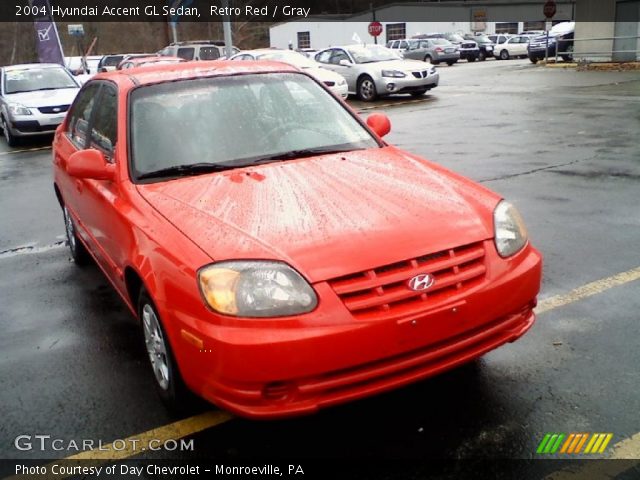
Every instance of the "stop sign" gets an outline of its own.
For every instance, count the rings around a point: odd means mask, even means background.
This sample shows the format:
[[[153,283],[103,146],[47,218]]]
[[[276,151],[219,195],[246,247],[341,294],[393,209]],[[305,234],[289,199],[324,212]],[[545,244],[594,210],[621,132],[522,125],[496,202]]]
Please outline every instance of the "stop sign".
[[[554,0],[547,0],[543,8],[543,12],[545,16],[545,18],[552,18],[556,13],[556,4]]]
[[[368,25],[368,32],[371,36],[375,37],[379,36],[382,32],[383,30],[383,26],[380,22],[374,21]]]

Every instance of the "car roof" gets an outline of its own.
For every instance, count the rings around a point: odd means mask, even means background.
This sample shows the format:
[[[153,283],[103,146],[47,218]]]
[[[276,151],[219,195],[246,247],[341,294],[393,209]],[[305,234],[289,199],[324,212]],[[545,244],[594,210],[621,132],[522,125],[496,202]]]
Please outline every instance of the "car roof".
[[[286,72],[300,72],[297,68],[281,62],[269,61],[262,61],[258,62],[250,61],[214,60],[216,61],[193,61],[171,64],[165,64],[153,65],[138,69],[127,69],[101,73],[93,77],[92,80],[111,80],[120,85],[129,86],[147,85],[175,81],[183,79],[193,79],[210,77],[231,76],[240,74]]]

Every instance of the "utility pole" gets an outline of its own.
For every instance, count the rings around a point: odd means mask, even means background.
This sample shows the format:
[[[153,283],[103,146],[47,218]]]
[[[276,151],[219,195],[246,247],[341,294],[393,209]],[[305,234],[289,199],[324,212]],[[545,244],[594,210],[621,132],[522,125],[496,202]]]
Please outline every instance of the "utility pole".
[[[222,5],[225,10],[225,13],[223,21],[223,27],[225,47],[225,55],[228,60],[232,55],[232,35],[231,28],[230,17],[228,13],[229,9],[229,0],[222,0]]]

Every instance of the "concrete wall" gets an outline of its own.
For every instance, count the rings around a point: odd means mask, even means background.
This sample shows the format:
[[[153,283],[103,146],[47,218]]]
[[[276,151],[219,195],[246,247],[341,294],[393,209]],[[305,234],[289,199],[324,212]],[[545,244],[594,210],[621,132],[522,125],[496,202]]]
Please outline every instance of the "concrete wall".
[[[614,36],[615,28],[615,22],[616,0],[577,0],[576,9],[576,26],[575,39],[588,38],[597,38],[610,37]],[[577,41],[574,45],[574,58],[578,60],[601,61],[611,61],[611,55],[603,56],[597,56],[589,55],[590,52],[599,52],[603,51],[610,52],[613,50],[613,40],[595,41]],[[587,20],[599,19],[599,22],[587,21]]]

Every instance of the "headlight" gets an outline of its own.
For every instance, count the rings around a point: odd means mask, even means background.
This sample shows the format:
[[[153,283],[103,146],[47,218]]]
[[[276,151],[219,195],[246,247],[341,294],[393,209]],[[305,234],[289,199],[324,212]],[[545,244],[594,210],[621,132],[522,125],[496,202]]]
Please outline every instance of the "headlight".
[[[22,105],[18,104],[9,104],[8,107],[11,114],[16,115],[32,115],[31,111],[26,107]]]
[[[435,74],[436,72],[436,67],[434,66],[432,66],[429,71],[429,74]]]
[[[341,86],[346,84],[347,83],[345,79],[343,78],[341,78],[337,83],[338,86]]]
[[[406,74],[403,72],[395,70],[382,70],[382,77],[401,78],[406,77]]]
[[[287,316],[306,313],[314,309],[317,304],[317,298],[313,289],[299,273],[284,263],[273,261],[224,261],[202,268],[198,273],[199,284],[203,297],[209,306],[217,312],[228,315],[246,317],[272,317]]]
[[[495,242],[497,250],[501,257],[508,257],[518,252],[526,245],[528,237],[527,231],[521,216],[514,206],[508,202],[503,200],[497,206],[494,211],[494,222]]]

